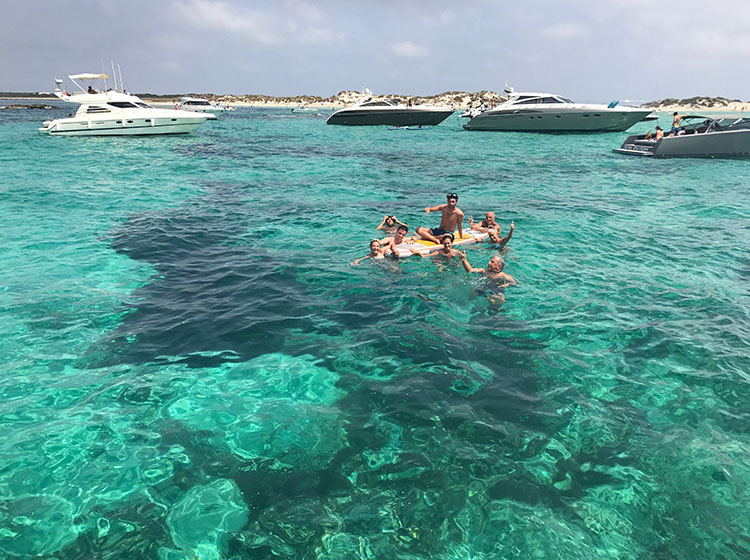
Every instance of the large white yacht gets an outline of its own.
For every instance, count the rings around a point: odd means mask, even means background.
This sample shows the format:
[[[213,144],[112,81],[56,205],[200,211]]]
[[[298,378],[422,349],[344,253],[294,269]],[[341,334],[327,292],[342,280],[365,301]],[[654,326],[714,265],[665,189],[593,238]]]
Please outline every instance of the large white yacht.
[[[398,104],[385,99],[376,99],[367,89],[365,96],[352,106],[341,109],[333,113],[327,120],[327,124],[344,125],[381,125],[400,126],[437,125],[454,112],[454,108],[426,105]]]
[[[593,104],[581,104],[555,94],[526,92],[515,92],[511,89],[505,89],[509,99],[498,106],[474,115],[463,127],[468,130],[551,132],[597,132],[624,131],[650,114],[652,110],[620,106],[616,100],[607,105]]]
[[[80,91],[72,94],[61,89],[62,80],[56,80],[57,86],[53,94],[63,101],[80,105],[75,115],[44,122],[38,132],[58,136],[96,136],[169,134],[188,133],[209,118],[208,114],[179,110],[153,108],[134,95],[116,89],[105,89],[98,91],[90,85],[86,88],[79,82],[107,80],[108,74],[99,74],[83,73],[68,76]]]

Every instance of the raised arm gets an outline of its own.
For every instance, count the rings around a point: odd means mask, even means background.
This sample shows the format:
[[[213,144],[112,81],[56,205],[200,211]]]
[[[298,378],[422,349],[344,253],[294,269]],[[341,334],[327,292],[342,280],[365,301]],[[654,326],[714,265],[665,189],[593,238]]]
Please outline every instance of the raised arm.
[[[425,209],[425,213],[429,214],[431,212],[441,211],[443,208],[447,206],[447,204],[442,204],[437,206],[431,207],[426,207]]]
[[[456,251],[458,254],[464,268],[466,272],[471,273],[480,273],[484,272],[484,269],[478,269],[471,266],[467,259],[465,251],[464,252],[457,250]]]
[[[388,216],[386,215],[384,215],[382,220],[381,223],[377,226],[376,227],[377,230],[379,230],[383,229],[385,222]]]
[[[408,227],[408,224],[402,222],[396,218],[394,216],[394,222],[399,225],[404,225],[402,226]]]
[[[503,246],[508,243],[512,236],[514,231],[514,222],[512,221],[510,225],[510,230],[508,234],[498,242],[502,246]]]
[[[459,237],[459,239],[463,239],[463,234],[462,223],[464,216],[463,212],[459,212],[459,214],[456,221],[457,221],[457,225]]]

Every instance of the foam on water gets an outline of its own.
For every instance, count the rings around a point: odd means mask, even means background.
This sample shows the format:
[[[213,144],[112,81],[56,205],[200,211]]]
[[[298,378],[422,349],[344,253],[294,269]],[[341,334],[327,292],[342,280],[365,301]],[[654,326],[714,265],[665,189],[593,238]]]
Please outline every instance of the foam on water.
[[[0,363],[0,552],[12,557],[93,558],[435,558],[743,558],[749,549],[750,292],[748,162],[712,160],[657,161],[613,155],[623,135],[530,135],[462,132],[455,117],[422,134],[396,134],[379,127],[328,127],[322,118],[291,116],[287,111],[241,109],[180,138],[50,138],[35,135],[41,112],[0,112],[0,213],[3,225]],[[451,262],[429,259],[348,264],[365,253],[382,215],[393,213],[413,227],[438,223],[422,211],[455,190],[468,217],[494,210],[504,231],[513,219],[517,230],[505,254],[506,271],[518,279],[501,308],[487,301],[487,286]],[[479,244],[467,252],[473,266],[484,266],[495,250]]]

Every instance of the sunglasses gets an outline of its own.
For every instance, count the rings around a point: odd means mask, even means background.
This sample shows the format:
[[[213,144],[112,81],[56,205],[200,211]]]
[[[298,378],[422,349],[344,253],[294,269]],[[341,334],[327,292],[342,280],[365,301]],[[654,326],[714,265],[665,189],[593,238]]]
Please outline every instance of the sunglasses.
[[[450,193],[446,195],[446,199],[450,200],[451,199],[459,200],[458,199],[458,195],[455,193]]]

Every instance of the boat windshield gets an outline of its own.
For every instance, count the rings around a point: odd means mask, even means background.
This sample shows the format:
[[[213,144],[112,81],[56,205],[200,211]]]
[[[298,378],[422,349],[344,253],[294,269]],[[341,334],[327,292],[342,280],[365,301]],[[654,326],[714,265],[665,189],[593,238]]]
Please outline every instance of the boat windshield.
[[[393,103],[389,102],[385,100],[379,100],[375,101],[366,101],[359,106],[366,107],[389,106],[393,106]]]
[[[120,108],[135,108],[139,106],[134,103],[125,101],[109,101],[108,104],[115,107]]]
[[[569,103],[573,102],[568,100],[563,100],[563,98],[550,97],[519,97],[515,102],[515,104],[546,104]]]

